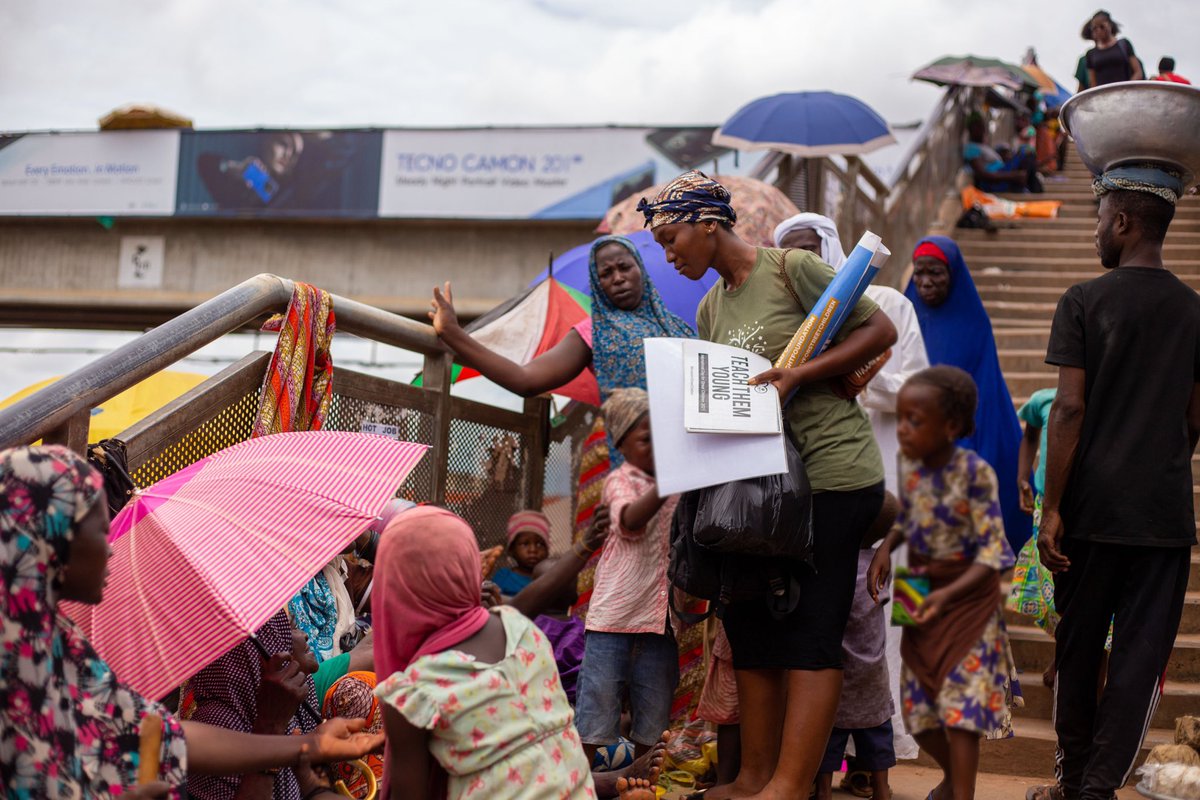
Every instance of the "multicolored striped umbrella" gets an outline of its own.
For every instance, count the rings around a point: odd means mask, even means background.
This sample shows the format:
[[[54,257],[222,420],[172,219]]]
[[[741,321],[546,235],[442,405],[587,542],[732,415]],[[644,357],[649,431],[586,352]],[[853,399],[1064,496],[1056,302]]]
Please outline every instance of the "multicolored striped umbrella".
[[[319,570],[369,526],[429,447],[364,433],[312,431],[266,435],[224,449],[139,492],[112,522],[109,539],[113,551],[103,603],[93,608],[63,603],[68,614],[85,628],[94,647],[126,684],[148,697],[159,698],[247,637],[282,608]]]
[[[470,323],[465,328],[479,343],[519,364],[524,364],[547,351],[560,342],[576,323],[590,316],[591,301],[588,295],[551,277],[540,282]],[[591,370],[586,370],[561,387],[555,388],[553,392],[590,405],[600,406],[599,390]],[[476,370],[456,364],[451,375],[452,383],[479,376]],[[421,385],[422,376],[418,376],[415,385]]]

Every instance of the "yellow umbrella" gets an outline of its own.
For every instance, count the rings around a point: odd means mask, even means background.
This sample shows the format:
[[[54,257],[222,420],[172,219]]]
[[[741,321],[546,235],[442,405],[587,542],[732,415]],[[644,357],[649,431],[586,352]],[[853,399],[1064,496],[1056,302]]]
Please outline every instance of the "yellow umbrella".
[[[1039,88],[1048,94],[1052,95],[1058,92],[1059,88],[1055,81],[1043,70],[1036,64],[1023,64],[1022,69],[1037,81]]]
[[[134,424],[196,386],[207,378],[203,375],[174,371],[164,371],[154,375],[98,406],[92,410],[88,441],[95,442],[116,436]],[[23,389],[0,402],[1,410],[50,385],[60,378],[54,377],[34,384]]]

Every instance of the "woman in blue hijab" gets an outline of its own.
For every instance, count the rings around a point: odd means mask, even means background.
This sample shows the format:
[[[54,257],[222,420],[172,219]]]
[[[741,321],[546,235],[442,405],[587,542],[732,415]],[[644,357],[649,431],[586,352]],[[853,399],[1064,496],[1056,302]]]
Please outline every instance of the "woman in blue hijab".
[[[457,359],[506,389],[526,398],[553,391],[590,369],[595,375],[602,401],[617,388],[647,388],[642,339],[649,337],[695,338],[695,331],[688,323],[668,310],[651,280],[635,244],[623,236],[603,236],[593,243],[589,257],[589,279],[592,301],[592,315],[574,326],[559,343],[522,366],[488,349],[460,327],[454,312],[449,284],[442,290],[434,289],[430,319],[440,339],[456,353]],[[575,540],[580,542],[597,514],[608,515],[598,502],[607,472],[623,461],[604,431],[600,416],[584,442],[579,457],[579,480],[576,501]],[[688,716],[699,696],[693,690],[703,678],[702,626],[692,626],[678,636],[681,659],[680,693],[676,697],[674,720]],[[593,553],[579,576],[576,614],[585,615],[602,547]]]
[[[695,331],[688,323],[668,310],[650,278],[635,244],[623,236],[603,236],[593,243],[589,257],[589,279],[592,301],[592,316],[575,325],[559,343],[522,366],[504,357],[473,339],[457,322],[448,283],[443,290],[435,289],[429,315],[436,333],[458,355],[458,360],[515,394],[530,397],[553,391],[590,368],[595,374],[602,402],[614,388],[646,388],[645,362],[642,352],[643,337],[695,337]]]
[[[992,466],[997,476],[1006,535],[1015,553],[1031,535],[1031,518],[1020,509],[1017,479],[1018,452],[1022,433],[1000,365],[991,323],[959,248],[953,240],[941,235],[921,239],[913,253],[914,271],[905,293],[915,307],[930,363],[956,366],[970,373],[979,389],[974,434],[962,441],[963,446],[974,450]]]

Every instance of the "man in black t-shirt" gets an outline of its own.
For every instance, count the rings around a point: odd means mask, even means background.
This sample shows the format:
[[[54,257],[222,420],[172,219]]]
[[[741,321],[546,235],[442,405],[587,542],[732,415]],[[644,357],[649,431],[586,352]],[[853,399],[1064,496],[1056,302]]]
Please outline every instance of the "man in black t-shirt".
[[[1095,243],[1106,274],[1068,289],[1055,313],[1046,361],[1059,367],[1058,391],[1049,419],[1045,501],[1038,543],[1043,563],[1055,574],[1055,603],[1062,620],[1057,628],[1055,708],[1059,786],[1031,790],[1031,796],[1110,800],[1129,775],[1153,713],[1182,612],[1196,530],[1193,507],[1191,460],[1200,432],[1200,296],[1162,266],[1162,244],[1183,185],[1177,176],[1148,165],[1111,170],[1095,182],[1101,199]],[[1110,620],[1115,624],[1106,684],[1098,704],[1096,693]]]

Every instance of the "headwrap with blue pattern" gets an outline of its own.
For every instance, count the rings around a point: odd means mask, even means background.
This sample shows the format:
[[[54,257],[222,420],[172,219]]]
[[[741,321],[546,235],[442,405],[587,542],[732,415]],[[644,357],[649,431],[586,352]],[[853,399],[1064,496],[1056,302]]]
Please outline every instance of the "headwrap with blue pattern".
[[[645,216],[645,226],[651,229],[674,223],[695,223],[711,220],[731,226],[736,223],[737,216],[731,204],[731,193],[722,185],[698,170],[691,170],[680,175],[665,186],[652,201],[648,202],[643,197],[636,208]]]

